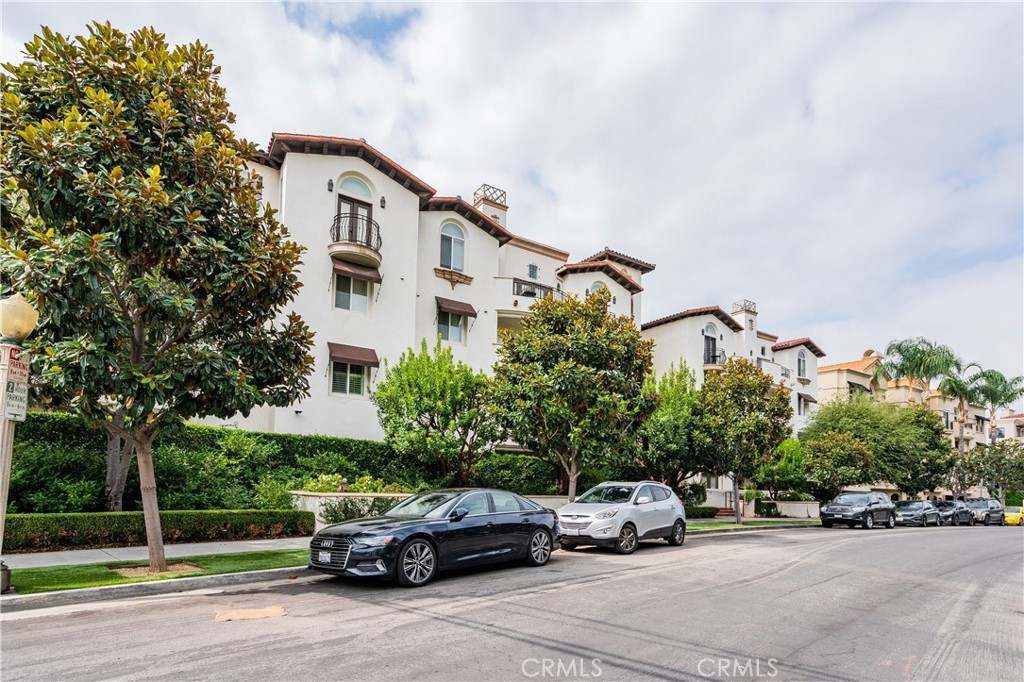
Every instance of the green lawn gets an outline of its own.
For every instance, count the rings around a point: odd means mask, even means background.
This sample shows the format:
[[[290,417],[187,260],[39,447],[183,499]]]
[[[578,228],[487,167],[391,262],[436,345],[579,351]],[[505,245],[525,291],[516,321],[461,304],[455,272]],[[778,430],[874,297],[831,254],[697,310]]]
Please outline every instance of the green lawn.
[[[739,526],[734,521],[718,520],[695,520],[687,523],[687,531],[695,531],[730,528],[737,528],[766,527],[792,525],[816,525],[820,524],[820,519],[785,519],[783,520],[757,520],[745,521]]]
[[[17,593],[23,594],[170,579],[174,578],[304,566],[308,563],[308,551],[303,549],[229,554],[176,557],[168,562],[187,561],[204,567],[204,571],[184,573],[168,573],[152,577],[125,577],[110,569],[144,565],[144,562],[122,562],[22,569],[11,572],[12,586]]]

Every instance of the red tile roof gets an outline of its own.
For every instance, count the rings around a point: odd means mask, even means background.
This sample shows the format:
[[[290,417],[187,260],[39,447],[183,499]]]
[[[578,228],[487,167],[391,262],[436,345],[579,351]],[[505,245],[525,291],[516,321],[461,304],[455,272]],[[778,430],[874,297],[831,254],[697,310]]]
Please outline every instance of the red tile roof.
[[[640,260],[619,252],[612,250],[606,246],[603,250],[583,260],[582,262],[593,261],[610,261],[634,268],[645,274],[652,271],[656,268],[655,264]]]
[[[635,294],[644,290],[641,286],[618,267],[609,261],[606,260],[602,261],[586,261],[564,265],[555,272],[560,276],[569,273],[576,273],[595,272],[599,271],[603,272],[629,291]]]
[[[706,306],[687,310],[657,319],[642,325],[641,329],[644,330],[686,318],[708,315],[714,316],[734,331],[742,331],[743,327],[733,318],[729,315],[719,306]]]
[[[286,154],[290,152],[299,153],[347,156],[356,156],[363,159],[422,198],[427,199],[435,194],[436,190],[394,161],[361,139],[356,139],[315,135],[284,133],[273,133],[267,151],[259,156],[259,162],[276,168],[280,167]]]
[[[475,224],[495,238],[502,245],[513,239],[514,235],[460,197],[433,197],[428,200],[423,208],[428,211],[453,211]]]
[[[772,346],[772,351],[778,351],[802,345],[806,347],[818,357],[825,357],[826,353],[809,338],[805,337],[778,343]]]

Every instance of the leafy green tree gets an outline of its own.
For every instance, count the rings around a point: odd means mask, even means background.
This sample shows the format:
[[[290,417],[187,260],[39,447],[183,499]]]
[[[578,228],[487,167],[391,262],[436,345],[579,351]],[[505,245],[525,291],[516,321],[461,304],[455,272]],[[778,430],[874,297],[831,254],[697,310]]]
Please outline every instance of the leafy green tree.
[[[780,492],[789,490],[803,492],[807,483],[807,473],[800,441],[794,438],[787,438],[776,449],[771,456],[760,461],[752,477],[754,484],[768,492],[771,499],[777,500]]]
[[[651,367],[653,341],[643,339],[631,318],[608,313],[610,293],[602,288],[583,299],[570,295],[561,301],[549,296],[533,305],[519,332],[503,332],[495,369],[493,404],[513,440],[537,454],[557,462],[566,473],[569,498],[575,497],[578,478],[585,469],[606,463],[635,447],[639,429],[657,406],[657,397],[643,390],[645,378]]]
[[[4,274],[41,310],[40,327],[29,344],[43,402],[75,412],[107,434],[109,457],[107,499],[117,509],[132,455],[137,457],[152,570],[166,570],[158,511],[152,448],[154,439],[168,424],[195,417],[246,414],[257,405],[286,405],[308,394],[312,335],[297,314],[284,314],[300,287],[297,269],[302,250],[261,202],[258,178],[245,164],[256,155],[254,146],[233,136],[233,120],[211,51],[199,42],[173,47],[151,27],[127,34],[98,22],[83,36],[68,38],[45,28],[25,48],[24,62],[4,65],[2,111],[3,240],[0,249]]]
[[[1024,376],[1020,376],[1009,378],[996,370],[982,370],[977,388],[979,397],[989,409],[990,429],[990,440],[995,441],[997,412],[999,408],[1008,407],[1024,395]]]
[[[969,417],[969,406],[979,403],[983,399],[980,390],[981,382],[983,378],[979,365],[973,363],[965,364],[956,358],[954,363],[947,369],[941,378],[938,388],[940,393],[946,398],[954,401],[956,405],[954,412],[958,430],[958,448],[961,453],[966,452],[966,442],[964,438],[965,425]]]
[[[1024,443],[1011,439],[1002,439],[990,446],[978,446],[970,451],[976,458],[976,464],[979,481],[988,489],[989,494],[1000,499],[1001,503],[1005,503],[1006,492],[1024,490]]]
[[[708,374],[700,390],[694,432],[694,445],[704,461],[708,462],[711,473],[720,474],[731,473],[733,478],[734,510],[737,523],[741,523],[741,509],[738,489],[740,480],[752,477],[759,466],[770,460],[778,447],[791,433],[789,421],[792,415],[789,390],[780,384],[774,384],[771,378],[751,363],[742,358],[728,360],[721,371]]]
[[[474,465],[505,438],[486,397],[490,382],[484,373],[475,371],[465,363],[455,361],[451,348],[438,340],[432,352],[428,349],[428,341],[424,340],[418,353],[410,349],[403,353],[395,365],[385,367],[385,377],[371,394],[387,441],[396,451],[439,466],[445,479],[464,486]]]
[[[955,453],[951,458],[943,483],[953,494],[954,499],[960,499],[967,490],[981,481],[982,477],[982,464],[980,456],[983,449],[974,448],[963,453]]]
[[[877,483],[886,482],[909,494],[936,489],[944,480],[948,464],[949,444],[944,435],[941,419],[927,407],[921,404],[902,406],[880,403],[866,396],[857,395],[847,400],[832,401],[819,407],[800,436],[804,442],[816,439],[831,431],[846,433],[866,445],[872,454],[869,481]]]
[[[930,387],[932,382],[942,377],[950,371],[956,363],[956,357],[953,351],[947,346],[939,344],[922,337],[891,341],[887,347],[882,361],[876,364],[874,372],[876,378],[892,380],[906,380],[910,387],[909,403],[917,402],[913,394],[913,389],[920,389],[922,393],[922,401],[926,404],[931,392]]]
[[[678,368],[673,364],[657,378],[652,372],[645,378],[644,391],[650,395],[656,395],[659,400],[658,406],[639,430],[640,441],[637,450],[624,452],[620,463],[616,467],[618,477],[661,481],[684,494],[689,488],[687,481],[708,468],[700,459],[693,445],[693,417],[698,397],[693,371],[684,362]]]
[[[872,455],[870,448],[864,443],[848,433],[837,431],[828,431],[807,441],[803,449],[808,477],[828,494],[829,498],[833,497],[846,486],[871,482],[870,466]]]

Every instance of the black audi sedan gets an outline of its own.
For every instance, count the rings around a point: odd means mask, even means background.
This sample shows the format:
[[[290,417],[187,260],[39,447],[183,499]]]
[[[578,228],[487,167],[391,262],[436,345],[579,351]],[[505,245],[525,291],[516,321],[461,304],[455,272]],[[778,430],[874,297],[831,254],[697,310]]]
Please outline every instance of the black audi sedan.
[[[971,509],[961,500],[950,501],[937,501],[934,503],[939,512],[941,521],[945,524],[958,525],[963,524],[970,525],[974,525],[975,519]]]
[[[363,577],[390,578],[405,586],[416,587],[427,584],[439,571],[521,559],[530,566],[544,566],[558,542],[558,525],[556,513],[508,491],[484,489],[445,489],[417,493],[404,500],[380,517],[357,519],[323,528],[311,539],[309,561],[310,569],[330,574]]]
[[[943,524],[943,519],[939,511],[930,501],[914,500],[904,500],[896,503],[896,524],[901,525],[919,525],[923,527],[932,524],[939,526]]]

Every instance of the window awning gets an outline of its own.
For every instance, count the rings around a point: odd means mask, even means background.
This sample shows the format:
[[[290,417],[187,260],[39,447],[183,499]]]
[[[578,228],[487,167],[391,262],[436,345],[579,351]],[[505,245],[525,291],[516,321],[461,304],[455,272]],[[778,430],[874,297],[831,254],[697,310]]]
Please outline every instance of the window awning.
[[[435,297],[439,309],[444,312],[476,318],[477,314],[476,310],[470,304],[441,297]]]
[[[376,352],[372,349],[344,344],[332,343],[328,343],[330,359],[335,362],[343,362],[362,366],[379,367],[380,362]]]
[[[338,260],[333,262],[333,268],[335,273],[340,275],[371,282],[379,284],[383,281],[378,269]]]
[[[815,403],[819,402],[813,397],[808,394],[804,393],[797,393],[805,402],[811,403]]]

